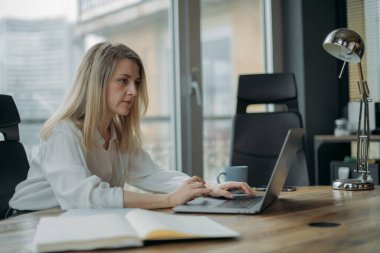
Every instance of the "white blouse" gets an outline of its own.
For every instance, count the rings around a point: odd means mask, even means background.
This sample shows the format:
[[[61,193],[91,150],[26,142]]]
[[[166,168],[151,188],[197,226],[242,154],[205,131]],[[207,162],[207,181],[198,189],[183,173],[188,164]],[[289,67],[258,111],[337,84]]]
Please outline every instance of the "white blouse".
[[[88,152],[82,146],[82,133],[76,128],[72,122],[67,121],[58,126],[47,140],[41,140],[39,151],[35,158],[31,161],[27,179],[17,185],[15,193],[9,203],[12,208],[20,210],[38,210],[56,207],[64,209],[77,208],[123,208],[123,188],[125,183],[150,192],[163,193],[174,191],[188,176],[180,172],[162,170],[143,149],[134,153],[123,153],[118,152],[116,133],[112,128],[108,151],[103,148],[104,140],[97,131],[95,146]]]

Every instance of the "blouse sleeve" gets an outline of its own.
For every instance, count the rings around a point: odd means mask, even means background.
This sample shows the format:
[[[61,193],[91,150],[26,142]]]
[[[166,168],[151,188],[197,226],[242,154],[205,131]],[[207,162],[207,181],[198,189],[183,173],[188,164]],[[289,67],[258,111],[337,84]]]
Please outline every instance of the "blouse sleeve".
[[[54,134],[46,141],[45,150],[45,156],[42,161],[44,165],[41,166],[44,174],[47,180],[51,186],[62,209],[79,208],[123,208],[123,191],[121,187],[116,187],[112,188],[107,182],[102,182],[98,176],[92,174],[88,169],[86,163],[84,150],[81,144],[80,137],[69,131],[60,131]]]
[[[158,164],[152,160],[148,153],[144,150],[140,150],[130,155],[129,160],[129,170],[128,172],[127,183],[140,189],[152,192],[161,193],[166,193],[171,192],[177,189],[182,182],[190,176],[183,173],[176,171],[170,171],[160,168]]]

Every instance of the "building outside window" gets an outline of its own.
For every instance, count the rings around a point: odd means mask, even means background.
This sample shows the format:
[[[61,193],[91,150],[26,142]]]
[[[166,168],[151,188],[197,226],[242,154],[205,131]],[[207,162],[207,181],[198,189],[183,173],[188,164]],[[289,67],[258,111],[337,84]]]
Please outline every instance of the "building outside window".
[[[219,170],[229,164],[229,155],[231,147],[232,129],[232,119],[236,109],[236,97],[238,77],[241,74],[265,73],[264,41],[262,1],[258,0],[240,0],[236,1],[220,0],[201,0],[201,31],[203,91],[204,139],[204,176],[209,181],[215,181],[215,176]]]
[[[100,41],[107,40],[124,43],[132,48],[142,57],[146,70],[150,103],[142,125],[144,147],[163,168],[175,170],[171,157],[175,155],[171,127],[175,120],[171,109],[176,106],[170,96],[172,88],[178,84],[173,82],[173,50],[171,44],[172,35],[170,14],[172,0],[81,0],[75,1],[53,0],[14,0],[11,4],[18,13],[13,16],[10,8],[0,7],[0,93],[11,94],[14,98],[19,109],[22,121],[21,128],[21,138],[31,157],[37,149],[39,133],[42,124],[57,108],[71,84],[74,73],[85,51],[91,46]],[[228,163],[232,128],[232,119],[235,109],[238,74],[257,73],[264,73],[264,45],[262,0],[201,0],[201,31],[204,134],[203,150],[204,178],[212,181],[217,171]],[[32,7],[39,11],[33,11],[33,17],[29,16]]]

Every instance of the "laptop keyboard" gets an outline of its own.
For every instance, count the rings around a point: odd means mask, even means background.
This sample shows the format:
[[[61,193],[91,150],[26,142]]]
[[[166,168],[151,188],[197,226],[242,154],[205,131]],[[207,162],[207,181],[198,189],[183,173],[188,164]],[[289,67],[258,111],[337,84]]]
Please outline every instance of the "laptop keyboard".
[[[257,196],[253,198],[252,197],[242,196],[237,196],[239,197],[234,197],[234,199],[230,200],[226,200],[223,202],[217,205],[217,207],[230,208],[249,208],[253,206],[262,200],[262,196]]]

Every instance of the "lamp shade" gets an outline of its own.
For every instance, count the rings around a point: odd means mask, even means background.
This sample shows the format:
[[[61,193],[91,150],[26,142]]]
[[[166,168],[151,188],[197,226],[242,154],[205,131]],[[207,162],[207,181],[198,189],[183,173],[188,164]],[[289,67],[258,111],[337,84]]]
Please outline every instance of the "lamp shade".
[[[335,30],[328,34],[323,43],[323,48],[329,53],[335,57],[347,62],[352,63],[360,63],[364,52],[364,43],[360,35],[353,31],[346,28],[341,28],[336,30]]]

